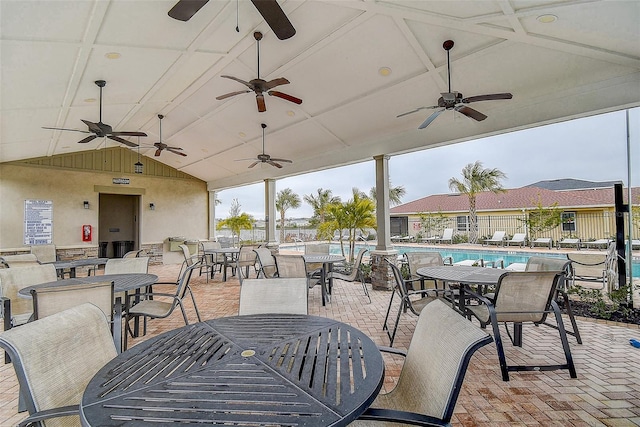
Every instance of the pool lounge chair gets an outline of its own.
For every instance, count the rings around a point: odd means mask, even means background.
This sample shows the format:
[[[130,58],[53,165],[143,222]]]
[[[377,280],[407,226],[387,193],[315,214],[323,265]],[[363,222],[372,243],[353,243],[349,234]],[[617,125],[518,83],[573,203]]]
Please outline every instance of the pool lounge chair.
[[[611,239],[597,239],[599,240],[584,242],[580,242],[580,246],[585,248],[606,249],[608,246],[612,241]]]
[[[496,244],[502,246],[504,245],[506,232],[504,231],[496,231],[490,239],[488,239],[484,240],[483,245],[483,246],[491,244]]]
[[[553,239],[548,237],[543,237],[545,238],[537,238],[530,242],[530,247],[533,248],[538,245],[548,246],[549,249],[551,249],[553,245]]]
[[[632,239],[631,246],[632,246],[632,250],[635,249],[640,249],[640,239]]]
[[[421,242],[430,243],[442,243],[449,242],[451,245],[453,242],[453,232],[454,232],[453,228],[446,228],[443,232],[441,237],[430,237],[425,239],[421,239]]]
[[[511,239],[507,240],[506,241],[506,246],[508,246],[511,244],[517,244],[522,247],[524,247],[526,243],[526,234],[524,233],[515,233]]]
[[[557,249],[559,249],[564,246],[574,246],[578,251],[580,248],[581,240],[578,238],[563,238],[562,240],[558,241],[557,245]]]

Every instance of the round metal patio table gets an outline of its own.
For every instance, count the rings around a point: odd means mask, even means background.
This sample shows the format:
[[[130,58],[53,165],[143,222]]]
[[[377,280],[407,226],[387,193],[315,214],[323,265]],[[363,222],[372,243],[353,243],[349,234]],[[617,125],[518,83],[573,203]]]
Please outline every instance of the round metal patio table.
[[[265,426],[340,426],[349,424],[369,407],[381,389],[384,376],[384,361],[375,343],[356,327],[331,319],[318,316],[269,314],[218,318],[186,326],[164,333],[139,344],[119,355],[102,368],[88,384],[80,403],[80,417],[83,426],[149,426],[188,423]]]

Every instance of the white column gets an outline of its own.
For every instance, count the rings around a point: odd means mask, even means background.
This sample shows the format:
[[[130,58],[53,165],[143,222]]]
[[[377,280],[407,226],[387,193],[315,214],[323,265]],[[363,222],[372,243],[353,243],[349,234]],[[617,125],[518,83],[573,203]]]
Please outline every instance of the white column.
[[[377,231],[377,242],[376,251],[384,251],[392,249],[390,238],[390,220],[389,197],[389,173],[388,164],[389,156],[385,155],[374,156],[376,172],[376,209]]]
[[[209,236],[208,235],[209,240],[217,240],[216,223],[216,214],[215,203],[217,194],[215,190],[209,190],[208,194],[209,194],[208,204],[209,204]]]
[[[275,202],[276,192],[275,179],[265,179],[265,221],[267,246],[277,246],[278,243],[276,237],[276,211]]]

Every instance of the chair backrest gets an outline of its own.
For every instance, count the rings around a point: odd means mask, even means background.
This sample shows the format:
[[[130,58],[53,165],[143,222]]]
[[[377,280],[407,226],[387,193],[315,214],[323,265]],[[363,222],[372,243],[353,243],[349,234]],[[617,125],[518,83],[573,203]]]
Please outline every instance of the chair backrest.
[[[587,253],[568,253],[567,258],[571,263],[571,268],[575,276],[582,277],[587,277],[602,278],[606,267],[607,254]]]
[[[91,303],[101,309],[107,318],[112,319],[114,302],[113,282],[107,281],[102,282],[79,284],[64,286],[57,286],[33,289],[31,291],[33,307],[34,319],[37,320],[79,305],[86,303]]]
[[[39,265],[40,263],[37,258],[35,254],[19,254],[15,255],[6,255],[0,258],[0,260],[5,266],[10,268],[25,267],[30,267]]]
[[[452,240],[454,229],[452,228],[446,228],[443,232],[441,240]]]
[[[118,274],[141,273],[148,273],[149,257],[137,257],[135,258],[119,258],[109,259],[105,265],[104,274]]]
[[[124,254],[122,258],[133,258],[140,257],[140,256],[143,252],[143,250],[131,250],[133,251],[128,251],[128,252]]]
[[[390,394],[395,404],[393,408],[432,416],[447,423],[451,420],[453,412],[471,357],[476,350],[493,341],[488,334],[439,300],[435,300],[423,308],[418,319],[397,384]]]
[[[396,265],[389,261],[387,261],[392,270],[395,282],[395,288],[399,293],[402,299],[404,299],[408,307],[414,314],[418,315],[419,313],[415,310],[411,304],[411,300],[408,296],[408,289],[403,277],[400,269]]]
[[[497,315],[497,322],[529,322],[540,323],[545,320],[558,283],[560,278],[564,276],[564,272],[552,271],[526,271],[524,272],[508,272],[501,277],[496,287],[494,305]]]
[[[340,276],[339,278],[343,280],[350,281],[355,281],[358,277],[363,258],[366,252],[368,252],[368,249],[361,249],[358,253],[357,257],[352,268],[351,273],[347,276]]]
[[[305,244],[305,254],[323,254],[328,255],[330,252],[330,243],[308,243],[310,244]]]
[[[97,371],[117,355],[107,319],[104,314],[98,307],[87,303],[4,332],[0,336],[0,345],[11,357],[26,407],[30,414],[44,410],[79,404],[87,384]],[[55,427],[81,424],[77,416],[50,419],[46,423],[47,427]]]
[[[219,249],[221,248],[221,244],[219,242],[215,241],[201,241],[200,243],[199,241],[200,249],[204,252],[205,250],[212,249]]]
[[[183,244],[179,245],[180,250],[181,249],[184,256],[186,265],[188,266],[192,266],[194,262],[192,255],[187,245]]]
[[[568,272],[568,270],[570,263],[569,259],[534,256],[528,259],[526,264],[525,271],[547,271]]]
[[[31,253],[35,255],[37,259],[40,263],[48,263],[57,261],[56,247],[52,244],[45,244],[43,245],[35,245],[30,247]]]
[[[245,279],[242,284],[240,294],[239,315],[260,314],[276,313],[281,314],[308,314],[308,288],[306,278],[273,278],[271,279]]]
[[[238,265],[241,267],[254,266],[256,262],[256,252],[253,251],[259,247],[255,245],[242,245],[238,254]]]
[[[274,255],[276,262],[279,277],[284,278],[307,278],[307,273],[304,259],[302,255],[284,255],[278,254]]]
[[[514,234],[511,240],[513,242],[524,242],[526,237],[526,234],[524,233],[514,233]]]
[[[258,262],[260,266],[260,274],[264,277],[271,278],[277,275],[277,270],[276,261],[270,249],[265,247],[261,247],[254,249],[255,254],[256,252]]]
[[[18,297],[18,292],[25,287],[49,282],[53,282],[57,280],[57,275],[56,268],[51,264],[39,265],[28,268],[16,268],[0,269],[0,296],[10,299],[11,309],[12,325],[14,326],[26,323],[33,312],[32,300],[25,298]]]
[[[410,276],[417,276],[417,269],[424,267],[436,266],[440,266],[444,265],[443,258],[439,252],[423,252],[405,252],[404,256],[407,261],[409,269]]]
[[[500,241],[504,239],[506,234],[506,232],[504,231],[495,231],[493,235],[490,240],[495,241]]]

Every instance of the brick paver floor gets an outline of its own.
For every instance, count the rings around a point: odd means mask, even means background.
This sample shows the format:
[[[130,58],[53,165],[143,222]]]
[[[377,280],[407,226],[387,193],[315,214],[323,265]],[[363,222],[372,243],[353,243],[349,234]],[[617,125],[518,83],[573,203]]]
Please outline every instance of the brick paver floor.
[[[584,343],[579,346],[573,337],[569,337],[578,375],[578,379],[571,379],[567,371],[511,373],[509,382],[502,382],[494,344],[488,345],[479,350],[472,358],[456,408],[452,424],[458,426],[640,426],[640,350],[629,345],[630,338],[640,338],[640,325],[614,325],[579,318],[578,322]],[[372,304],[368,302],[359,283],[336,281],[331,303],[322,308],[319,286],[310,290],[309,314],[329,317],[354,325],[366,333],[379,345],[389,345],[388,337],[381,329],[391,291],[371,291]],[[192,287],[203,319],[237,315],[239,284],[234,276],[224,283],[219,273],[207,283],[204,276],[192,279]],[[512,347],[507,339],[505,346],[507,360],[514,364],[533,359],[548,360],[552,363],[562,363],[564,358],[557,332],[551,328],[525,325],[523,348]],[[14,426],[26,416],[17,412],[18,388],[12,365],[1,364],[0,369],[0,426]],[[184,325],[178,309],[170,318],[153,320],[148,323],[147,335],[130,341],[133,345],[159,333]],[[416,320],[415,316],[408,314],[402,316],[394,347],[406,348],[410,341]],[[402,364],[401,358],[385,356],[387,364],[384,390],[390,390],[397,380]],[[150,266],[150,272],[159,275],[161,280],[175,280],[180,265]],[[186,306],[190,322],[197,320],[192,304],[188,302]]]

